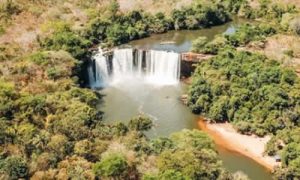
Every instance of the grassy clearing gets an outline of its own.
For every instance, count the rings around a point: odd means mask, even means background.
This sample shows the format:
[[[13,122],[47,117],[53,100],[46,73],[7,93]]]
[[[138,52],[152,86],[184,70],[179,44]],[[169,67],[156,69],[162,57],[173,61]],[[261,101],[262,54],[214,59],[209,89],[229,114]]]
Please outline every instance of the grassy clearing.
[[[111,1],[107,0],[86,1],[78,0],[71,1],[67,0],[57,2],[53,1],[33,2],[29,0],[15,0],[11,1],[14,8],[6,8],[8,0],[0,0],[0,7],[5,10],[0,11],[0,17],[5,17],[5,22],[0,20],[0,44],[11,43],[17,43],[27,52],[31,52],[38,48],[38,43],[36,43],[38,37],[46,35],[42,28],[44,25],[50,22],[63,21],[72,24],[72,28],[76,30],[80,29],[92,18],[99,15],[100,12],[108,6]],[[134,9],[139,9],[143,11],[153,13],[160,12],[170,13],[173,9],[188,5],[192,3],[192,0],[172,0],[162,1],[152,0],[148,1],[142,0],[117,0],[120,4],[120,10],[124,12],[130,11]]]
[[[168,14],[174,9],[179,9],[184,6],[190,5],[193,1],[191,0],[167,0],[163,1],[155,0],[119,0],[121,10],[125,11],[129,11],[133,9],[140,9],[151,13],[164,12]]]
[[[299,72],[297,73],[300,73],[300,37],[299,37],[288,35],[279,34],[279,35],[274,36],[267,39],[266,47],[264,49],[264,53],[268,56],[273,59],[277,59],[282,61],[284,65],[295,67],[296,67]]]
[[[241,50],[245,50],[253,52],[258,52],[266,55],[268,58],[277,60],[282,63],[283,66],[295,68],[298,75],[299,77],[300,75],[300,37],[294,36],[295,35],[280,34],[276,34],[276,35],[266,38],[266,40],[262,43],[258,44],[257,42],[253,42],[249,44],[245,47],[239,48]]]

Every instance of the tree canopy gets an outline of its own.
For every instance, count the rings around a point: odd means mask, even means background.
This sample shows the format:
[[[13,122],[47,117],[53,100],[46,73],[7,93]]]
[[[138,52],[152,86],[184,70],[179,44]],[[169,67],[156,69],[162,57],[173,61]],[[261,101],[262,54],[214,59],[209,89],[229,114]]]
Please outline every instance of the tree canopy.
[[[280,67],[280,64],[265,57],[265,56],[248,52],[241,52],[229,49],[222,52],[208,61],[201,63],[197,68],[193,76],[193,82],[189,91],[190,95],[189,100],[189,105],[195,113],[203,114],[214,121],[224,122],[225,121],[233,122],[242,133],[254,133],[260,136],[270,133],[275,134],[279,130],[295,126],[299,126],[299,93],[297,93],[300,86],[299,80],[293,70]]]

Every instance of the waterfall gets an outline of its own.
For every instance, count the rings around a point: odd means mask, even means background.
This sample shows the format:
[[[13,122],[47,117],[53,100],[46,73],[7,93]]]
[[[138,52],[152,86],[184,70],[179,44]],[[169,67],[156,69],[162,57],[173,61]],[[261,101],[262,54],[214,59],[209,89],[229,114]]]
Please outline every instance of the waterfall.
[[[91,88],[94,88],[103,87],[108,83],[109,75],[109,69],[108,58],[103,55],[102,49],[99,48],[99,49],[98,53],[93,56],[93,60],[92,65],[91,64],[88,68],[89,82]]]
[[[107,85],[113,85],[126,82],[131,83],[134,81],[147,83],[155,85],[173,85],[179,83],[180,73],[180,56],[178,53],[172,52],[152,50],[147,51],[131,49],[115,49],[110,64],[110,60],[107,56],[103,55],[101,48],[98,53],[93,57],[93,62],[88,69],[90,82],[90,86],[93,88],[104,87]]]
[[[180,74],[180,61],[179,54],[174,52],[170,52],[160,51],[150,50],[148,53],[146,61],[147,73],[146,71],[147,76],[147,80],[153,83],[158,84],[163,84],[161,85],[168,84],[175,84],[178,82]]]
[[[133,50],[131,49],[118,49],[120,50],[115,50],[113,54],[113,74],[114,78],[120,78],[123,76],[127,76],[132,75],[134,71],[133,70]]]

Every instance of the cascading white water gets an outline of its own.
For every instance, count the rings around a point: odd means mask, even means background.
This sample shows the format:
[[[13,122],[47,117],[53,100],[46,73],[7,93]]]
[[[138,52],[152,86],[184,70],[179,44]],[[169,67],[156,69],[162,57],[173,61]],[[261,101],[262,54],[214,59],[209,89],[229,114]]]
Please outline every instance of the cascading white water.
[[[109,77],[109,73],[108,68],[109,70],[109,65],[107,61],[108,60],[107,57],[104,56],[101,48],[99,48],[99,52],[93,56],[94,66],[95,70],[93,72],[93,66],[89,66],[88,68],[89,80],[90,86],[93,88],[104,87],[108,82]]]
[[[143,60],[143,51],[141,50],[137,50],[136,58],[137,60],[137,72],[139,77],[141,77],[143,72],[143,67],[142,66],[143,62],[142,64]]]
[[[129,76],[133,75],[134,71],[133,58],[133,49],[117,49],[119,50],[115,50],[113,54],[113,78],[115,79],[119,79],[125,76]]]
[[[170,52],[160,51],[150,50],[148,53],[146,61],[147,73],[146,71],[147,76],[147,80],[153,83],[158,84],[163,84],[161,85],[168,84],[176,84],[178,81],[180,74],[180,63],[179,54],[174,52]]]
[[[173,85],[178,83],[180,76],[180,58],[178,53],[172,52],[152,50],[146,52],[141,50],[125,49],[117,49],[113,51],[112,65],[111,69],[110,69],[109,60],[108,58],[104,56],[101,49],[94,57],[94,64],[95,68],[89,67],[88,71],[90,78],[90,84],[92,88],[102,87],[108,84],[115,85],[126,82],[131,83],[135,81],[143,82],[156,85]],[[110,70],[113,73],[111,75],[109,74]]]

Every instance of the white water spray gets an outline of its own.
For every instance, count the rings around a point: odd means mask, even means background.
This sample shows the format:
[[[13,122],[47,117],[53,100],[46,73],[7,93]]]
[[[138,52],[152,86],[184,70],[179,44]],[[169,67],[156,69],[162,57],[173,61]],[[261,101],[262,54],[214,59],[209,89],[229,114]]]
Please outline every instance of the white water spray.
[[[147,81],[151,82],[151,83],[163,85],[175,84],[178,82],[180,74],[180,63],[179,54],[174,52],[170,52],[160,51],[151,50],[150,52],[146,52],[148,53],[148,57],[146,60],[147,67],[146,77]]]
[[[89,81],[91,88],[97,88],[106,86],[107,82],[108,84],[109,74],[109,69],[108,58],[103,55],[103,53],[102,49],[99,48],[99,52],[93,56],[93,62],[94,62],[93,66],[89,66],[88,69]],[[93,69],[94,66],[94,71]]]
[[[128,49],[116,49],[113,53],[112,64],[112,68],[109,63],[109,58],[104,56],[101,49],[94,57],[94,67],[89,67],[88,71],[89,73],[90,85],[92,88],[103,87],[107,85],[117,85],[122,83],[126,83],[128,84],[132,83],[141,82],[156,85],[174,85],[179,82],[180,74],[180,55],[174,52],[160,51],[153,50],[147,51]]]

